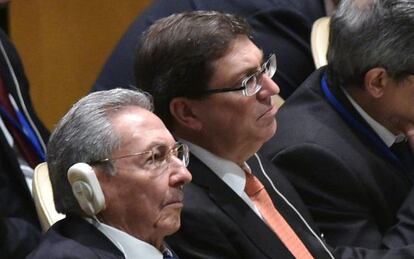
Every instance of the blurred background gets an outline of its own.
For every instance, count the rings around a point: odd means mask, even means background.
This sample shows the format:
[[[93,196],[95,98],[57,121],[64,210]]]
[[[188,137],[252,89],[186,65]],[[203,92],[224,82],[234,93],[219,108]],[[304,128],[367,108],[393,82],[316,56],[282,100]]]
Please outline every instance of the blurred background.
[[[124,0],[120,1],[104,0],[73,0],[69,1],[59,0],[12,0],[8,6],[0,10],[0,26],[8,33],[15,45],[21,57],[30,83],[32,100],[37,113],[49,129],[53,128],[55,124],[66,112],[75,101],[87,93],[94,82],[106,59],[117,42],[134,18],[152,1],[148,0]]]

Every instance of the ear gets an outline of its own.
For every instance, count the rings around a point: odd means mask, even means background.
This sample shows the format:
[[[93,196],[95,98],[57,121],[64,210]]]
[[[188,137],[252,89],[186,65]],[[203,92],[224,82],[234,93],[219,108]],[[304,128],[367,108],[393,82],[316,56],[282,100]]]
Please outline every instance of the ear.
[[[198,109],[195,101],[184,97],[177,97],[172,100],[169,107],[172,115],[174,117],[177,124],[183,127],[188,128],[195,130],[200,130],[202,126],[201,122],[198,115]]]
[[[375,98],[379,98],[383,96],[386,87],[390,79],[387,72],[384,68],[383,68],[378,67],[370,69],[365,75],[364,80],[364,86],[366,90],[370,95],[371,96]]]

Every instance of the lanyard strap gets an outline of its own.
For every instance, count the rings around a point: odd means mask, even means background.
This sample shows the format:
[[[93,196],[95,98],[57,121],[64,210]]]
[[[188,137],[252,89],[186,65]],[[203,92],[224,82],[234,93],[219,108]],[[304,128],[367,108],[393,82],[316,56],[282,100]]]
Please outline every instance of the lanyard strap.
[[[340,115],[347,123],[356,129],[370,140],[385,157],[391,161],[394,165],[403,170],[403,165],[399,158],[392,152],[389,148],[379,137],[372,129],[367,127],[358,121],[339,101],[332,93],[329,88],[326,77],[326,71],[321,80],[321,87],[324,94],[327,100]]]

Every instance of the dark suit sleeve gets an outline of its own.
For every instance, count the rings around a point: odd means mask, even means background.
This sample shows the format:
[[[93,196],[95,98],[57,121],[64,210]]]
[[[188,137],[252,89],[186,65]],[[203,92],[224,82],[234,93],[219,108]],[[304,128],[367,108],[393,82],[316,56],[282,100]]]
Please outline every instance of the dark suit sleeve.
[[[40,238],[40,232],[37,227],[26,221],[22,219],[18,218],[10,218],[1,218],[0,221],[0,252],[1,258],[15,258],[13,259],[24,258],[28,254],[38,245]]]
[[[356,244],[360,243],[369,244],[375,249],[390,249],[414,243],[414,213],[412,208],[414,204],[412,201],[414,193],[412,191],[406,201],[398,212],[398,223],[390,229],[382,230],[374,219],[374,213],[388,213],[384,211],[371,211],[370,207],[371,197],[363,196],[368,192],[363,188],[368,188],[360,178],[353,172],[347,166],[334,152],[313,143],[306,143],[287,148],[276,155],[273,161],[276,166],[282,170],[295,186],[305,201],[320,229],[324,234],[329,245],[352,243]]]
[[[229,239],[232,235],[230,229],[237,229],[233,222],[229,221],[226,217],[222,217],[220,212],[215,210],[215,206],[211,206],[209,201],[203,199],[198,195],[194,195],[192,199],[186,203],[182,215],[181,227],[179,231],[173,235],[167,238],[167,242],[178,255],[180,259],[201,258],[205,259],[228,258],[241,258],[236,246],[234,246],[234,242],[238,238],[234,232],[234,240]],[[198,188],[193,186],[186,186],[186,188]]]
[[[410,245],[398,248],[390,249],[370,249],[358,247],[339,247],[334,250],[334,255],[336,259],[406,259],[414,257],[414,245]]]

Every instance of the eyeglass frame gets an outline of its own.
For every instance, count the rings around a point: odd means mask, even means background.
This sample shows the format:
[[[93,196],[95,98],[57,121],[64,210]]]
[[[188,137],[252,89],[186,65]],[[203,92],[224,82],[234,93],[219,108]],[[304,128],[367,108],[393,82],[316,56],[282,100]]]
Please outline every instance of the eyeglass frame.
[[[168,151],[167,151],[162,163],[163,164],[168,161],[171,157],[173,155],[180,160],[184,167],[187,167],[189,163],[189,148],[186,144],[178,142],[175,142],[173,146],[168,148]],[[166,145],[161,145],[163,144],[154,146],[149,150],[147,150],[130,154],[114,157],[97,160],[89,163],[90,164],[92,165],[101,163],[112,162],[116,160],[142,155],[146,154],[151,153],[152,162],[154,163],[155,162],[154,153],[154,149],[161,146],[168,146]],[[178,157],[179,156],[173,154],[172,150],[176,150],[178,155],[178,148],[182,148],[184,154],[182,159]]]
[[[206,89],[203,93],[204,95],[208,95],[220,93],[238,91],[242,91],[243,95],[246,96],[252,96],[259,92],[262,87],[263,86],[258,83],[261,78],[261,76],[265,73],[267,64],[268,64],[273,61],[274,65],[274,71],[269,77],[273,77],[277,70],[277,61],[275,53],[271,53],[266,61],[262,64],[260,69],[251,75],[244,78],[242,82],[240,87],[227,87],[215,89]],[[256,77],[256,89],[257,88],[253,93],[249,94],[248,94],[246,90],[247,88],[247,83],[252,77]],[[260,75],[260,79],[258,78]],[[258,88],[257,86],[258,84],[259,86]]]

